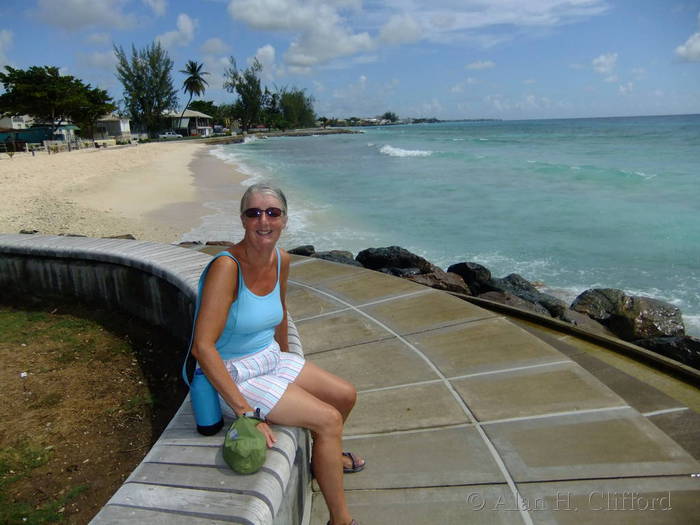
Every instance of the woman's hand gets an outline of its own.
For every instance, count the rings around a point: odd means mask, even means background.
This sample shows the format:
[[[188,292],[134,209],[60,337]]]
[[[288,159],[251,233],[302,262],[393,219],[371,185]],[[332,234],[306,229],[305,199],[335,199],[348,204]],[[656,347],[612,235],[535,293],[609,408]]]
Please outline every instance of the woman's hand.
[[[255,427],[265,436],[268,448],[271,448],[277,440],[274,435],[272,431],[266,422],[261,422]]]

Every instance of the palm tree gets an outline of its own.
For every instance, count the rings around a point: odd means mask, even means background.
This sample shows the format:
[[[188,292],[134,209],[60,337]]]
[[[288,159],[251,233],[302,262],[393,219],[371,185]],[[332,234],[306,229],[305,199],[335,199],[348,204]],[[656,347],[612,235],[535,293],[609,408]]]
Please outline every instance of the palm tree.
[[[194,95],[200,96],[204,94],[207,82],[202,76],[210,74],[207,72],[202,72],[201,70],[204,64],[200,64],[193,60],[189,60],[184,70],[180,70],[180,73],[188,75],[183,84],[183,91],[189,94],[189,99],[181,115],[179,123],[179,127],[181,127],[184,114],[188,107]]]

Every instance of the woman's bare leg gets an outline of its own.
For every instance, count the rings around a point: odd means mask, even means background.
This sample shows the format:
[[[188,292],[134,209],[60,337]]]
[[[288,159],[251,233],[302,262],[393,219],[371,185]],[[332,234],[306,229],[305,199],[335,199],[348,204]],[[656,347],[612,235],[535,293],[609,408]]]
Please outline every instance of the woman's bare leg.
[[[353,385],[347,381],[325,370],[311,362],[307,361],[294,382],[315,397],[333,406],[340,412],[343,417],[343,421],[346,420],[356,401],[357,394]]]
[[[351,519],[345,498],[341,454],[341,444],[343,421],[341,413],[333,406],[317,398],[294,383],[289,385],[284,395],[268,415],[268,421],[277,424],[308,428],[314,435],[312,457],[312,468],[329,510],[332,525],[349,524]]]
[[[347,381],[331,373],[312,363],[307,361],[294,383],[313,395],[315,397],[335,407],[341,414],[344,422],[345,422],[356,401],[357,395],[355,387]],[[350,458],[343,456],[342,459],[344,467],[349,468],[353,466]],[[356,461],[360,465],[364,464],[363,458]]]

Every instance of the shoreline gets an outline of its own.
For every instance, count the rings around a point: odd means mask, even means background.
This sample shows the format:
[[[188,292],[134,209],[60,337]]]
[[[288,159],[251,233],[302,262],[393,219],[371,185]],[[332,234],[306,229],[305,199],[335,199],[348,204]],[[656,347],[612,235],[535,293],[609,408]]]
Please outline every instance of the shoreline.
[[[13,234],[26,230],[52,235],[81,235],[100,237],[131,234],[139,239],[168,243],[177,243],[190,231],[199,227],[205,217],[215,212],[207,204],[222,198],[237,201],[242,193],[241,183],[248,177],[232,165],[210,154],[212,147],[199,141],[193,142],[153,143],[96,150],[81,150],[56,154],[18,155],[0,160],[0,185],[3,195],[3,205],[0,209],[0,231]]]

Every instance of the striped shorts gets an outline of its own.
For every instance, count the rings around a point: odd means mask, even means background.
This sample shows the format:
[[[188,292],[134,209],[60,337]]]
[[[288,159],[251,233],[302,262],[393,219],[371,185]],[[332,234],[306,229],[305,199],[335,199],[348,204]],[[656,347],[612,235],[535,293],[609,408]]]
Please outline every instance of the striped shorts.
[[[253,409],[259,408],[265,417],[274,407],[284,394],[289,384],[295,381],[305,363],[304,358],[294,353],[281,351],[277,342],[273,340],[271,344],[259,352],[244,357],[224,361],[225,366],[241,393]],[[230,406],[220,396],[219,399],[223,414],[229,417],[235,417],[234,413]]]

